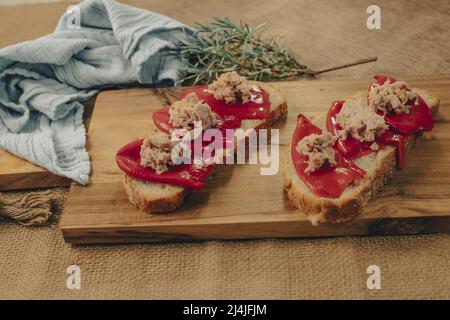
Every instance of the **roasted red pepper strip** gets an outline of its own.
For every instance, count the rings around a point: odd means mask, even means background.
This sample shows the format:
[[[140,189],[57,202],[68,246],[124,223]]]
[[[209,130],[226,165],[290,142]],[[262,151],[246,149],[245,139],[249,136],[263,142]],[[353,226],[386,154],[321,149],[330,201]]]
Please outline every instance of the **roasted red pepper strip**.
[[[362,142],[350,136],[348,136],[345,140],[341,139],[337,139],[336,145],[346,158],[355,159],[368,154],[374,151],[370,148],[373,142]],[[380,150],[384,148],[387,145],[396,145],[398,148],[398,159],[400,166],[404,166],[405,162],[403,148],[404,150],[404,145],[409,138],[409,135],[397,133],[390,130],[384,130],[386,131],[375,140]],[[335,119],[341,110],[345,101],[335,101],[332,105],[327,114],[326,121],[327,130],[333,135],[337,135],[338,131],[342,129]]]
[[[357,180],[364,176],[365,171],[356,166],[352,161],[344,157],[337,147],[334,148],[335,153],[336,165],[332,167],[328,166],[324,166],[314,172],[306,173],[305,170],[308,166],[308,156],[297,152],[296,147],[299,141],[312,134],[321,134],[322,130],[311,123],[304,115],[300,114],[297,118],[297,125],[292,138],[291,145],[291,155],[294,166],[298,175],[302,180],[314,194],[320,197],[331,198],[336,198],[340,196],[347,187],[351,185]]]
[[[432,130],[434,124],[434,120],[430,109],[422,98],[419,95],[418,98],[414,100],[408,114],[404,113],[397,114],[393,113],[384,115],[385,120],[388,125],[403,134],[409,135],[416,132],[423,131],[428,131]],[[377,84],[382,86],[387,80],[391,83],[397,82],[397,80],[391,77],[385,76],[375,76],[375,82],[370,86],[369,91]],[[408,88],[406,88],[407,91],[412,91]]]
[[[197,166],[193,164],[183,164],[172,167],[169,171],[164,172],[160,174],[156,174],[156,171],[150,168],[147,168],[140,165],[140,152],[143,141],[142,139],[130,143],[121,148],[117,153],[116,160],[119,168],[131,177],[141,180],[182,186],[191,189],[198,190],[203,188],[207,176],[212,172],[214,165]]]
[[[251,92],[252,99],[248,102],[243,104],[238,102],[234,103],[227,103],[222,100],[218,100],[211,94],[207,92],[207,86],[199,86],[187,89],[181,93],[180,99],[182,99],[190,93],[195,93],[201,101],[202,100],[210,106],[213,112],[217,113],[222,118],[226,118],[226,116],[234,116],[240,119],[265,119],[270,111],[270,105],[269,94],[261,88],[255,86]]]
[[[164,132],[169,133],[176,128],[172,126],[169,122],[170,117],[169,112],[170,107],[165,107],[157,110],[153,112],[152,117],[154,122],[158,129]],[[223,117],[219,117],[220,124],[216,128],[220,130],[240,128],[241,124],[241,120],[233,115],[228,115]]]

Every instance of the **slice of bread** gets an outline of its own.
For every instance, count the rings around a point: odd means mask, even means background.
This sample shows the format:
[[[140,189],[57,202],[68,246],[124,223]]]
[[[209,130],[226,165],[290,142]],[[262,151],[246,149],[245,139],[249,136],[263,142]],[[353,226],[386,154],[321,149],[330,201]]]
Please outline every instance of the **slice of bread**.
[[[137,207],[143,211],[150,213],[167,212],[172,211],[179,207],[191,190],[180,186],[156,183],[136,179],[124,174],[123,181],[125,189],[130,201]],[[249,120],[243,120],[240,128],[244,130],[251,129],[259,129],[268,128],[278,120],[287,115],[287,102],[286,98],[278,88],[267,83],[253,82],[263,88],[269,94],[270,106],[270,112],[265,119]]]
[[[312,193],[297,174],[290,155],[291,154],[290,147],[284,158],[283,177],[284,175],[284,188],[291,203],[296,207],[304,211],[313,225],[317,225],[324,222],[337,223],[351,220],[361,214],[364,206],[373,195],[391,178],[395,171],[397,166],[397,154],[396,147],[392,146],[388,146],[382,150],[374,152],[360,158],[355,161],[356,165],[366,171],[365,177],[357,181],[355,185],[347,187],[339,198],[327,198],[319,197]],[[431,109],[433,115],[437,115],[439,104],[439,99],[422,90],[412,89],[422,97]],[[421,134],[415,134],[406,145],[406,153],[415,143]],[[353,99],[359,96],[365,96],[366,92],[359,92],[349,99]],[[321,123],[324,124],[324,116]]]

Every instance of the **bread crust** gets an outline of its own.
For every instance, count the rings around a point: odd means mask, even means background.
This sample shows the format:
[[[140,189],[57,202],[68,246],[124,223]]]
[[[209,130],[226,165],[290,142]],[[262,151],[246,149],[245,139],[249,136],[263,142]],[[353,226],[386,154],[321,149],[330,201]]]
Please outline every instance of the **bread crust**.
[[[136,179],[124,174],[123,181],[124,187],[129,199],[136,207],[145,212],[150,213],[157,213],[174,211],[180,206],[191,191],[185,187],[166,185],[143,181]],[[278,120],[287,115],[287,103],[286,98],[278,88],[265,83],[261,83],[261,86],[269,87],[273,91],[275,92],[281,102],[275,108],[271,110],[267,117],[252,127],[256,130],[268,128]],[[152,195],[143,191],[144,185],[150,185],[155,186],[163,186],[170,189],[170,191],[164,193],[164,195]]]
[[[173,211],[181,205],[190,191],[189,189],[181,187],[176,188],[167,193],[164,197],[153,196],[144,192],[142,186],[146,184],[147,182],[135,179],[123,173],[123,182],[125,190],[129,198],[129,201],[141,210],[148,213],[167,212]],[[163,184],[152,183],[156,187]]]
[[[324,222],[338,223],[352,220],[361,214],[364,206],[373,195],[391,178],[395,171],[396,165],[396,149],[392,148],[378,164],[369,180],[362,181],[363,185],[359,186],[359,191],[355,197],[345,197],[341,199],[330,199],[315,196],[311,191],[305,189],[305,187],[293,179],[291,167],[294,165],[290,159],[290,153],[285,157],[283,173],[284,177],[284,188],[291,203],[297,208],[303,209],[314,226]]]

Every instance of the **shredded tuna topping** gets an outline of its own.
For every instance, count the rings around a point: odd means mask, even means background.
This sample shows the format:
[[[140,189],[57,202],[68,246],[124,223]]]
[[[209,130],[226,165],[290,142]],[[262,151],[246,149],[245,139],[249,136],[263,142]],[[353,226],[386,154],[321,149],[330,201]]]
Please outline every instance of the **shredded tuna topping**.
[[[169,112],[170,117],[169,122],[175,127],[184,128],[188,128],[193,127],[195,122],[201,122],[202,129],[208,129],[217,125],[219,121],[216,114],[211,110],[210,106],[205,103],[199,99],[195,93],[191,93],[181,100],[176,102],[170,107]]]
[[[366,100],[364,98],[360,98],[353,101],[346,101],[338,115],[336,117],[336,121],[342,129],[337,132],[339,137],[345,140],[349,135],[356,139],[363,142],[372,142],[385,131],[388,127],[384,120],[383,116],[379,115],[367,106]]]
[[[141,164],[142,166],[151,168],[155,170],[158,175],[164,172],[169,170],[169,167],[173,164],[171,158],[171,153],[175,143],[171,140],[170,135],[165,133],[158,130],[156,130],[147,136],[146,136],[141,147],[140,155],[141,157]]]
[[[372,151],[376,151],[379,150],[379,145],[375,142],[373,142],[370,146],[370,147]]]
[[[388,79],[383,85],[375,84],[369,92],[368,101],[369,99],[369,106],[375,111],[381,111],[384,113],[394,113],[398,114],[403,113],[409,114],[412,104],[408,103],[416,99],[418,95],[412,91],[408,90],[408,86],[406,82],[402,81],[397,81],[391,84]]]
[[[312,134],[306,137],[299,141],[296,147],[296,151],[305,155],[308,156],[308,166],[305,170],[306,173],[315,171],[325,165],[332,167],[336,165],[335,153],[332,147],[336,139],[329,133],[327,132],[320,135],[316,134]]]
[[[244,103],[248,102],[251,98],[251,84],[247,81],[245,77],[241,76],[236,72],[232,71],[223,74],[214,82],[208,85],[208,92],[214,96],[217,100],[223,100],[227,103],[233,103],[237,102]]]

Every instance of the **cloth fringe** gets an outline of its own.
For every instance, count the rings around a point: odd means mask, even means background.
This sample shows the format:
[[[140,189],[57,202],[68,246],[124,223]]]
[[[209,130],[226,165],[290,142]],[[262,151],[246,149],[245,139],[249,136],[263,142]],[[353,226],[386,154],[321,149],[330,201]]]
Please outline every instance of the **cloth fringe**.
[[[0,215],[2,215],[13,219],[23,225],[29,226],[42,225],[49,221],[52,215],[51,204],[51,191],[44,191],[46,192],[34,193],[29,193],[22,196],[17,195],[13,196],[6,196],[0,193]]]

